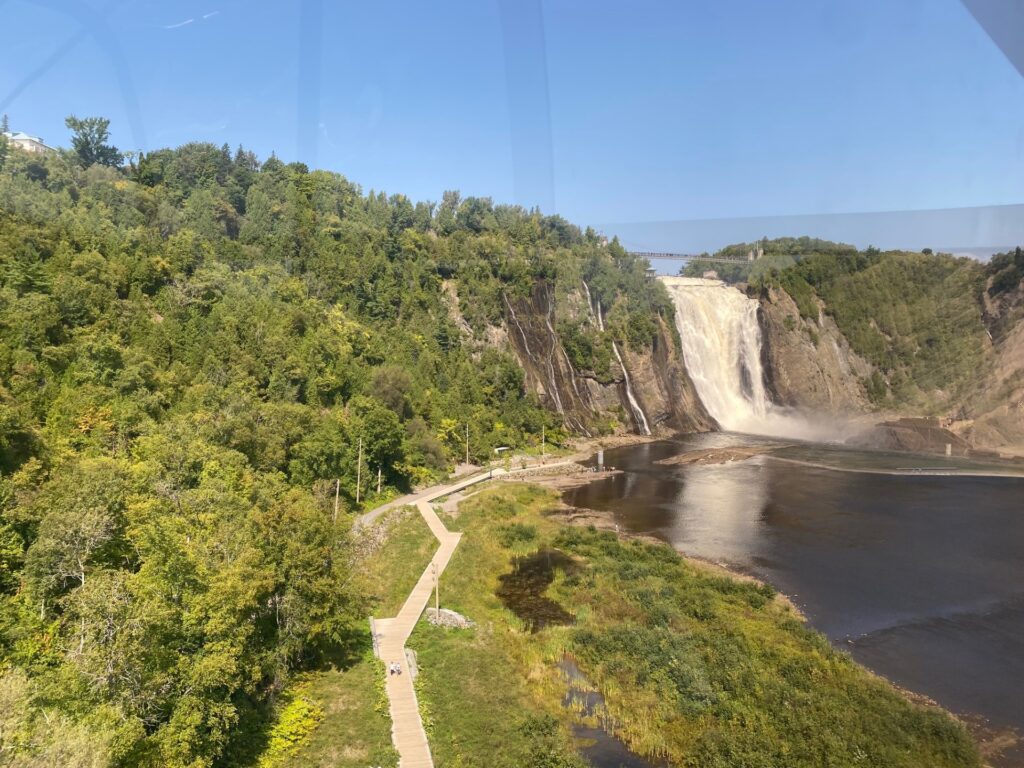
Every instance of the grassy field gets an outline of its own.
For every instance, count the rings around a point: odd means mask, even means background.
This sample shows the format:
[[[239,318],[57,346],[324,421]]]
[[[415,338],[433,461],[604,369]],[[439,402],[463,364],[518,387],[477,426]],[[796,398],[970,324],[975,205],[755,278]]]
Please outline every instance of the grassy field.
[[[524,484],[495,484],[461,503],[457,516],[441,514],[448,527],[466,533],[441,581],[441,603],[477,622],[471,630],[440,629],[421,621],[409,642],[419,658],[418,696],[438,768],[538,766],[556,768],[582,767],[570,729],[573,714],[561,706],[566,686],[556,664],[568,653],[603,696],[616,734],[638,752],[682,767],[887,766],[930,768],[980,765],[975,748],[965,728],[942,712],[911,704],[885,682],[860,668],[807,626],[768,587],[718,574],[686,562],[667,546],[620,540],[611,533],[563,526],[547,514],[558,502],[551,491]],[[289,765],[387,765],[387,717],[374,707],[377,688],[368,662],[355,668],[315,678],[310,695],[324,710],[323,721]],[[560,570],[546,593],[575,615],[575,623],[532,632],[494,596],[501,576],[512,571],[512,560],[550,545],[570,555],[578,565],[567,575]],[[394,608],[415,580],[433,547],[419,518],[406,516],[394,524],[389,541],[373,555],[364,573],[382,608]]]
[[[313,731],[283,758],[269,761],[259,768],[310,768],[324,766],[335,768],[397,767],[397,756],[391,744],[391,723],[383,690],[383,672],[379,663],[369,655],[348,669],[331,669],[307,674],[295,684],[302,689],[306,698],[322,711],[322,718]],[[357,572],[359,587],[367,596],[372,615],[387,618],[396,614],[437,547],[437,542],[420,515],[411,507],[391,512],[380,524],[383,543],[358,563]],[[367,623],[366,647],[371,645]]]
[[[620,540],[612,533],[561,526],[544,514],[557,503],[551,492],[522,484],[491,488],[463,503],[450,526],[467,532],[446,575],[441,602],[472,617],[482,625],[474,631],[418,630],[410,644],[420,650],[424,671],[421,680],[422,700],[430,712],[439,765],[487,765],[491,748],[505,738],[512,738],[523,698],[555,715],[564,688],[555,666],[564,652],[572,655],[588,679],[603,693],[618,735],[641,754],[668,759],[673,766],[723,766],[976,766],[980,762],[966,729],[945,714],[909,703],[886,682],[863,670],[807,626],[768,587],[715,574],[686,562],[667,546]],[[572,575],[557,577],[547,593],[575,614],[575,624],[531,633],[493,597],[499,575],[509,571],[511,559],[544,545],[554,546],[574,557],[581,566]]]
[[[672,765],[708,768],[742,765],[749,768],[779,766],[971,766],[980,764],[974,744],[964,728],[943,712],[910,704],[885,681],[863,670],[802,622],[764,586],[712,574],[688,564],[666,546],[621,541],[609,533],[577,528],[564,530],[553,543],[588,564],[585,574],[566,582],[555,593],[577,609],[578,626],[568,631],[570,650],[588,677],[603,693],[621,736],[641,753],[668,758]]]
[[[369,597],[372,616],[383,618],[397,615],[406,598],[429,563],[439,543],[415,507],[407,507],[390,514],[381,524],[385,527],[385,543],[360,564],[358,577],[363,590]]]
[[[368,657],[347,670],[330,670],[309,675],[298,684],[305,687],[304,696],[322,712],[319,724],[297,749],[273,765],[283,768],[319,768],[326,765],[335,768],[365,768],[369,766],[392,768],[397,765],[397,756],[391,744],[391,723],[382,686],[383,674],[378,661]]]
[[[552,501],[548,492],[530,486],[498,487],[475,495],[460,504],[458,517],[442,515],[448,529],[466,532],[441,580],[441,604],[475,620],[477,627],[467,630],[440,629],[421,621],[408,644],[417,651],[420,670],[418,692],[437,767],[542,766],[549,768],[581,766],[569,730],[570,715],[560,705],[563,687],[555,668],[546,660],[558,657],[557,649],[546,646],[549,636],[528,634],[519,620],[504,608],[494,593],[500,575],[508,570],[511,551],[501,541],[517,513],[531,518],[538,535],[553,536],[558,527],[537,513]],[[534,541],[521,541],[513,550],[522,553],[533,548]]]

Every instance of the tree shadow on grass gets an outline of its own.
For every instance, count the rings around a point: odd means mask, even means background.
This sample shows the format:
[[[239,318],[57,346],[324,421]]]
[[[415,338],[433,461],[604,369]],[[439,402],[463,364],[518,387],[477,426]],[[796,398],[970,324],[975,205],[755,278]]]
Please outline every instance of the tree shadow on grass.
[[[273,728],[277,721],[275,708],[280,698],[281,691],[269,689],[265,696],[259,698],[249,695],[238,695],[233,701],[239,718],[220,763],[227,768],[251,768],[257,764],[269,745]],[[355,627],[338,642],[325,644],[312,650],[302,664],[295,670],[295,674],[323,672],[329,670],[346,671],[361,661],[373,645],[368,625],[360,627]]]

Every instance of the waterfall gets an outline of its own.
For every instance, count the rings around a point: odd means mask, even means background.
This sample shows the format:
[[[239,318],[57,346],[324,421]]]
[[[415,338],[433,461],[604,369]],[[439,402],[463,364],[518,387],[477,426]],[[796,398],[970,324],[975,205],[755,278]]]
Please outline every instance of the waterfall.
[[[758,303],[737,289],[717,280],[676,277],[660,277],[674,303],[676,326],[680,336],[686,369],[705,408],[724,430],[776,436],[819,440],[823,435],[804,419],[772,404],[765,389],[761,355],[761,332],[757,317]]]
[[[624,379],[624,383],[627,396],[633,415],[635,422],[643,435],[650,435],[651,431],[647,420],[643,410],[633,393],[630,378],[628,372],[618,349],[616,342],[613,339],[612,346],[615,356],[619,363]]]
[[[628,372],[615,341],[613,339],[612,344],[613,351],[623,375],[626,394],[636,425],[643,435],[650,435],[651,431],[645,414],[634,394]],[[600,302],[593,302],[587,281],[582,282],[587,298],[588,304],[595,313],[598,328],[602,333],[604,329],[602,312]]]

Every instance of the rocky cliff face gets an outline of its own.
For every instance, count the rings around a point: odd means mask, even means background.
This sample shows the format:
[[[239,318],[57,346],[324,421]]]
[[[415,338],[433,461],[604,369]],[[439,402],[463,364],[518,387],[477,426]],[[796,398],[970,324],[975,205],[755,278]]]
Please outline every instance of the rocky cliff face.
[[[633,386],[653,428],[675,432],[707,431],[718,428],[714,420],[706,411],[685,368],[680,352],[676,346],[671,331],[662,319],[655,342],[650,352],[639,355],[624,350],[624,363],[630,372]],[[620,391],[620,400],[625,393]]]
[[[1024,286],[993,300],[984,294],[984,316],[993,342],[986,351],[984,365],[978,370],[976,383],[930,426],[949,434],[925,436],[917,424],[911,424],[919,414],[908,408],[887,409],[884,414],[871,404],[864,386],[874,371],[872,366],[855,353],[831,318],[822,311],[816,323],[802,319],[793,300],[783,291],[774,288],[761,300],[762,352],[767,384],[776,403],[832,413],[887,419],[868,434],[873,447],[941,453],[946,443],[952,443],[955,455],[988,451],[1024,456]]]
[[[548,282],[535,282],[529,298],[514,300],[504,297],[505,317],[501,326],[488,329],[486,344],[507,348],[515,355],[524,371],[527,388],[535,393],[546,406],[562,416],[567,427],[578,434],[595,435],[610,428],[642,434],[648,432],[666,435],[678,432],[708,431],[716,426],[701,403],[686,372],[668,326],[662,320],[652,348],[641,354],[620,346],[621,365],[614,359],[611,377],[600,380],[590,372],[576,370],[565,350],[557,330],[560,311],[575,320],[583,320],[596,329],[602,325],[582,286],[559,305],[553,288]],[[448,284],[445,289],[453,322],[459,327],[469,329],[460,315],[456,285]]]
[[[768,387],[774,402],[789,406],[806,408],[820,412],[848,414],[868,411],[870,405],[862,382],[872,373],[872,367],[852,350],[832,319],[821,312],[816,323],[803,319],[791,297],[783,291],[774,288],[761,302],[759,318],[762,330],[762,360]]]
[[[552,287],[548,283],[537,282],[529,299],[512,301],[505,297],[505,327],[510,346],[525,371],[527,387],[535,392],[548,407],[562,415],[568,427],[589,436],[595,429],[595,416],[610,405],[598,386],[592,390],[590,381],[581,377],[573,367],[555,330],[555,304]]]
[[[955,428],[974,444],[1017,455],[1024,455],[1024,281],[1014,290],[1007,291],[994,301],[984,292],[984,318],[993,342],[988,368],[981,375],[978,384],[963,403],[953,422]]]

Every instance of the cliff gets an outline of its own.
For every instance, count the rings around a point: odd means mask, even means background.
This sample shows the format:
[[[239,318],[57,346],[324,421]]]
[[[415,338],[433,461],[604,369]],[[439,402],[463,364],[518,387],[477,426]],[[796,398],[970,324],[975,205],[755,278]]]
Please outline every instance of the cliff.
[[[762,359],[767,386],[775,403],[833,413],[865,412],[870,405],[863,383],[870,375],[873,369],[864,359],[851,350],[849,343],[831,318],[820,309],[816,320],[802,318],[794,301],[784,290],[773,288],[762,298],[759,316],[763,336]]]
[[[553,283],[541,279],[533,284],[529,297],[513,299],[503,295],[504,317],[500,324],[488,327],[482,344],[512,351],[523,370],[527,389],[536,394],[543,405],[561,415],[568,430],[588,436],[614,431],[668,435],[680,432],[706,431],[717,427],[701,403],[682,362],[680,352],[668,324],[660,317],[651,346],[638,350],[612,340],[584,285],[568,292],[559,301]],[[615,344],[619,357],[612,356],[608,370],[600,372],[574,366],[558,330],[563,318],[583,324],[607,345]],[[469,338],[470,330],[461,315],[457,286],[450,283],[444,288],[452,321]]]
[[[990,279],[982,296],[985,323],[992,340],[992,349],[984,372],[956,415],[955,427],[974,444],[1017,455],[1024,455],[1024,281],[1009,289],[992,296],[992,280]]]
[[[680,351],[676,345],[673,335],[664,319],[659,319],[658,334],[651,349],[641,354],[626,350],[623,356],[635,389],[653,428],[673,432],[697,432],[717,429],[714,419],[707,412],[700,400],[685,367]],[[617,390],[621,397],[624,393],[621,386]]]
[[[775,285],[761,292],[762,355],[768,387],[777,403],[825,412],[858,415],[880,422],[860,439],[871,447],[941,453],[949,442],[957,455],[991,451],[1012,455],[1024,455],[1024,287],[1018,286],[991,296],[991,279],[979,293],[977,310],[988,336],[973,348],[973,367],[969,373],[961,373],[945,387],[925,388],[919,381],[903,377],[870,362],[856,352],[829,312],[830,306],[817,296],[818,318],[803,316],[789,292]],[[897,338],[888,338],[883,353],[893,358],[923,356],[929,352],[927,345],[910,349]],[[897,395],[901,386],[904,392],[914,387],[914,398],[902,399]],[[927,430],[914,418],[928,415]],[[963,301],[962,293],[957,292],[956,299]]]

